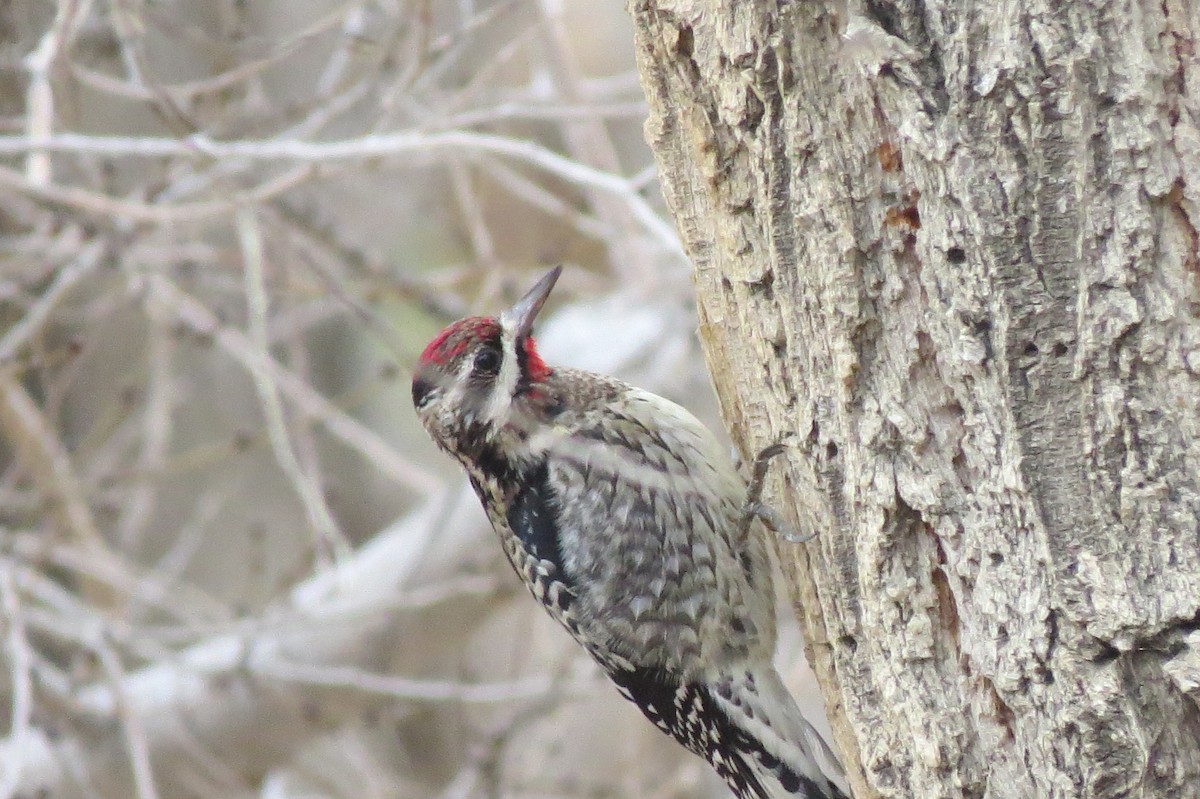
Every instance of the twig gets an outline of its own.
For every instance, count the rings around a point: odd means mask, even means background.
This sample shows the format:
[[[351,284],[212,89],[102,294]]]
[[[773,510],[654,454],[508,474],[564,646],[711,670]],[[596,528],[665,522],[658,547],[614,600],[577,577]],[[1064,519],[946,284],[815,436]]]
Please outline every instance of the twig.
[[[169,658],[173,653],[171,649],[143,630],[135,628],[120,618],[105,615],[91,604],[47,578],[31,566],[17,564],[12,567],[18,587],[38,603],[26,610],[28,625],[55,636],[76,647],[90,647],[97,627],[103,628],[105,635],[141,657],[148,659]],[[197,591],[177,589],[169,602],[160,603],[157,607],[184,618],[189,615],[177,607],[192,601]],[[53,558],[49,562],[79,569],[79,559]],[[194,620],[187,622],[194,630],[203,619],[200,613],[194,611],[190,614]]]
[[[480,201],[478,189],[474,184],[467,165],[457,160],[453,160],[448,164],[453,192],[468,232],[475,262],[488,269],[497,268],[501,262],[497,255],[496,247]]]
[[[86,17],[91,5],[91,0],[58,0],[54,20],[34,50],[26,57],[25,64],[29,79],[26,95],[26,133],[31,140],[40,140],[52,135],[55,119],[55,105],[51,77],[52,69],[64,46],[72,38],[76,22]],[[35,148],[28,153],[25,166],[25,178],[33,185],[43,185],[51,182],[52,166],[49,153]]]
[[[649,270],[655,255],[633,236],[631,221],[638,218],[635,206],[608,192],[594,190],[588,202],[601,217],[617,228],[617,234],[605,238],[609,263],[614,272],[631,281]],[[558,89],[557,94],[570,101],[582,98],[580,70],[575,62],[573,37],[564,25],[563,3],[540,0],[537,4],[543,23],[540,27],[547,54],[545,70]],[[619,169],[620,159],[608,126],[599,118],[592,117],[565,121],[561,127],[570,153],[577,159],[611,173]],[[625,180],[626,191],[632,191],[632,185]]]
[[[11,721],[9,738],[16,752],[22,752],[28,742],[33,705],[32,674],[32,652],[27,639],[19,597],[8,563],[0,564],[0,607],[7,630],[6,645],[11,668]],[[0,771],[0,799],[10,799],[18,789],[21,778],[23,759],[17,756],[7,770]]]
[[[246,666],[253,675],[284,681],[326,687],[346,688],[371,693],[385,695],[395,699],[424,702],[453,701],[474,704],[492,704],[544,696],[556,684],[552,678],[530,678],[508,682],[475,684],[441,680],[424,680],[372,673],[358,668],[297,663],[275,658],[260,660],[252,658]]]
[[[256,350],[255,357],[246,363],[257,391],[264,416],[269,440],[277,462],[304,506],[317,539],[317,557],[322,560],[330,555],[345,558],[351,547],[333,519],[320,488],[302,471],[289,437],[277,381],[265,365],[273,360],[270,354],[267,327],[268,306],[263,271],[264,256],[260,230],[255,212],[247,207],[237,213],[236,224],[243,257],[244,284],[248,305],[249,340]]]
[[[170,451],[173,401],[172,368],[174,344],[161,313],[151,304],[147,314],[151,332],[146,342],[148,376],[137,459],[135,469],[142,474],[157,474],[161,469]],[[137,480],[123,502],[116,526],[116,539],[124,552],[138,552],[146,526],[156,506],[157,486],[152,480]]]
[[[545,103],[535,98],[519,101],[510,100],[490,107],[470,109],[455,115],[437,119],[436,130],[466,129],[512,121],[565,121],[626,118],[632,120],[640,120],[646,116],[647,106],[644,100],[615,101],[603,104],[573,103]]]
[[[125,672],[116,653],[102,635],[92,646],[113,692],[117,713],[122,725],[127,752],[132,770],[138,799],[158,799],[159,794],[155,782],[150,759],[150,749],[140,715],[127,698],[124,684]]]
[[[51,284],[38,299],[8,331],[0,340],[0,366],[15,358],[19,350],[40,331],[47,318],[62,297],[77,283],[97,266],[105,249],[104,241],[95,240],[84,246],[72,263],[60,269]]]
[[[681,246],[674,230],[632,186],[627,178],[580,163],[530,141],[467,131],[430,132],[409,132],[370,135],[341,141],[311,142],[292,139],[217,141],[201,133],[185,139],[110,137],[63,133],[35,141],[23,136],[0,136],[0,155],[22,154],[37,146],[47,151],[135,157],[206,157],[212,159],[242,158],[253,161],[284,161],[313,164],[386,157],[454,154],[465,159],[487,155],[507,157],[583,187],[598,189],[623,200],[640,224],[670,251],[681,252]],[[198,203],[185,214],[177,207],[177,214],[192,218],[208,214],[211,204],[227,211],[230,203]],[[165,207],[158,218],[172,218]],[[0,178],[11,184],[11,178],[0,171]],[[140,208],[142,217],[152,217],[144,207]],[[257,198],[266,186],[251,195]]]
[[[220,322],[214,314],[199,301],[182,291],[162,275],[152,275],[148,281],[149,291],[167,306],[176,319],[198,332],[212,335],[215,342],[248,370],[263,368],[269,373],[281,392],[307,414],[319,420],[330,433],[372,462],[375,467],[402,485],[422,494],[434,494],[442,484],[439,479],[405,459],[375,433],[342,411],[318,393],[304,381],[272,359],[264,363],[259,350],[244,336]]]
[[[69,453],[50,423],[10,368],[0,368],[0,432],[12,442],[22,464],[50,503],[61,527],[99,562],[108,562],[114,557],[97,526],[87,499],[87,494],[76,472]],[[86,578],[82,584],[86,594],[100,606],[111,606],[118,599],[108,586]]]
[[[17,171],[0,166],[0,185],[24,192],[44,202],[67,206],[90,214],[132,221],[159,224],[171,222],[195,222],[230,212],[238,207],[263,203],[300,185],[314,174],[315,165],[306,164],[285,171],[247,191],[237,193],[225,199],[161,205],[126,200],[79,188],[54,184],[39,185],[29,181]]]
[[[487,173],[498,183],[515,196],[544,212],[564,220],[580,233],[596,240],[603,241],[616,234],[615,227],[594,215],[582,212],[559,194],[547,188],[500,161],[480,163],[480,169]]]

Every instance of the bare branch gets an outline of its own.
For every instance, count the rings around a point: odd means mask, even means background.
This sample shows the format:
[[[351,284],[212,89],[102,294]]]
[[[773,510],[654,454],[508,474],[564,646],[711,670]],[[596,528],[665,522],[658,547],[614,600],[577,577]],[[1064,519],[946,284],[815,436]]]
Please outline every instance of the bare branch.
[[[32,671],[32,653],[26,635],[19,596],[10,571],[6,564],[0,564],[0,606],[7,631],[5,647],[11,671],[11,726],[8,741],[19,750],[27,747],[30,735],[30,718],[33,710]],[[0,772],[0,799],[10,799],[16,792],[21,780],[22,764],[19,760]]]
[[[273,362],[269,349],[267,330],[267,299],[263,269],[264,256],[261,233],[254,211],[245,207],[237,213],[237,230],[242,251],[246,292],[249,308],[249,337],[257,352],[257,357],[246,362],[258,392],[272,449],[278,462],[306,509],[316,542],[316,551],[319,559],[326,560],[333,554],[343,558],[348,554],[349,545],[333,518],[317,485],[303,472],[290,442],[277,384],[271,372],[263,366]]]
[[[310,142],[296,140],[216,141],[201,133],[182,140],[61,134],[37,140],[21,137],[0,137],[0,154],[22,154],[34,150],[109,156],[244,159],[254,161],[282,161],[305,164],[323,164],[347,160],[357,161],[383,157],[422,157],[451,154],[466,159],[496,154],[544,171],[581,186],[601,191],[618,198],[663,248],[676,253],[680,249],[675,232],[625,178],[586,165],[553,152],[533,142],[473,132],[453,131],[422,133],[375,134],[348,141]],[[111,207],[141,218],[195,218],[229,209],[228,205],[179,206],[169,213],[166,208],[154,216],[147,210],[131,211],[131,205],[110,199]],[[75,197],[73,204],[95,206],[102,203],[61,188],[56,193],[46,189],[45,197],[66,202]],[[264,186],[242,201],[267,199],[283,189]],[[0,171],[0,182],[32,189],[37,188]]]

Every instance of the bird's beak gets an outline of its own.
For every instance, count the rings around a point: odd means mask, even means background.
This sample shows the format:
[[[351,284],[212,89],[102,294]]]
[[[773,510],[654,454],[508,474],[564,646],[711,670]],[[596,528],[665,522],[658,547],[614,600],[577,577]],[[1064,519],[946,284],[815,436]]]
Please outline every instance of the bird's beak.
[[[557,265],[547,273],[513,306],[501,315],[502,321],[506,327],[510,326],[515,332],[517,341],[524,339],[529,336],[535,320],[556,282],[562,270],[562,265]]]

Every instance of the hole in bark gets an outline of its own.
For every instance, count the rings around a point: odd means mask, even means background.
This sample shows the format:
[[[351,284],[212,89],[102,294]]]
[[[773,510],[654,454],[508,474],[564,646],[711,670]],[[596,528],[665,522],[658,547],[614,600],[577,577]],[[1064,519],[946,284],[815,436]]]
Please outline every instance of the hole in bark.
[[[1069,348],[1065,343],[1061,342],[1057,342],[1054,346],[1052,351],[1055,356],[1061,357],[1067,354]]]
[[[952,465],[956,473],[962,481],[964,485],[972,485],[973,481],[972,477],[973,473],[970,469],[965,454],[960,449],[952,458]]]
[[[774,299],[774,294],[773,285],[775,276],[773,271],[767,271],[760,280],[748,283],[751,291],[761,295],[764,300],[771,301]]]
[[[852,653],[856,652],[857,648],[857,641],[855,637],[847,635],[839,637],[839,644],[847,649]]]
[[[989,560],[992,565],[997,566],[1003,563],[1005,559],[1001,553],[993,552],[989,554]]]
[[[1100,652],[1093,658],[1093,662],[1097,665],[1104,665],[1114,662],[1121,654],[1120,650],[1106,642],[1098,641]]]
[[[966,260],[966,255],[965,250],[959,247],[951,247],[947,252],[947,257],[951,264],[963,264]]]
[[[1189,632],[1200,630],[1200,613],[1198,613],[1189,620],[1174,625],[1175,628],[1182,631]]]
[[[1039,347],[1033,342],[1028,342],[1025,346],[1023,351],[1024,355],[1031,357],[1038,355],[1040,351]]]
[[[676,48],[678,53],[687,58],[691,58],[694,51],[694,36],[691,26],[684,25],[679,30]]]
[[[837,445],[833,442],[829,442],[826,447],[826,454],[828,459],[832,460],[836,459],[839,453]]]

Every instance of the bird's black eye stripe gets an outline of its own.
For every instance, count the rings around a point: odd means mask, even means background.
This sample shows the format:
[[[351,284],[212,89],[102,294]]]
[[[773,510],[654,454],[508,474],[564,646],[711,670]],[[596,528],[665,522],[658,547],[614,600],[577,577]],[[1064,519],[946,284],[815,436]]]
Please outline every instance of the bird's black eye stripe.
[[[500,350],[489,343],[480,349],[474,357],[473,368],[474,373],[478,375],[496,375],[499,371],[502,356]]]

